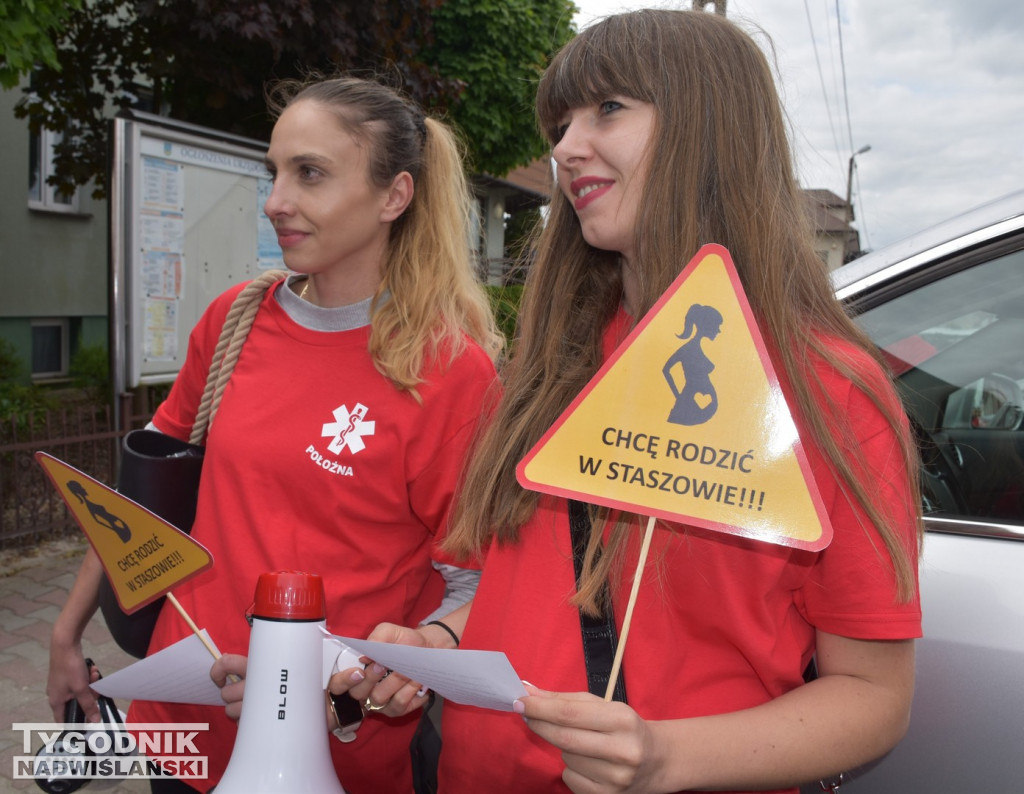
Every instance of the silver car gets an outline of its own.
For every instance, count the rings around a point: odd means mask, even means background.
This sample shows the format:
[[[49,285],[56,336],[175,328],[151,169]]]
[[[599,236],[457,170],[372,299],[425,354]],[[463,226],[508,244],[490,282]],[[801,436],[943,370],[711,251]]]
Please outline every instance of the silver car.
[[[887,757],[849,775],[840,790],[845,793],[929,792],[1007,794],[1024,790],[1024,410],[1024,190],[991,203],[841,267],[832,275],[837,294],[889,359],[920,444],[924,464],[922,509],[927,531],[920,568],[925,636],[917,645],[917,681],[909,734]]]

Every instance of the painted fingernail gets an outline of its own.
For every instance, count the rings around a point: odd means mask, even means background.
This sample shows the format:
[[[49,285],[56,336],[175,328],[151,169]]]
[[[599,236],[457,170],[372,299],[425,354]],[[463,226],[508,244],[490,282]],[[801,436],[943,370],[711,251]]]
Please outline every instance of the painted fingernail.
[[[379,675],[383,675],[388,669],[376,663],[373,663],[373,670],[374,674]]]
[[[361,682],[365,679],[365,675],[362,671],[357,669],[358,670],[354,670],[350,676],[350,680],[355,683]]]
[[[524,714],[525,710],[525,705],[519,698],[513,702],[513,711],[518,714]]]
[[[422,697],[426,695],[429,691],[428,687],[423,686],[417,691],[416,696],[418,697]]]

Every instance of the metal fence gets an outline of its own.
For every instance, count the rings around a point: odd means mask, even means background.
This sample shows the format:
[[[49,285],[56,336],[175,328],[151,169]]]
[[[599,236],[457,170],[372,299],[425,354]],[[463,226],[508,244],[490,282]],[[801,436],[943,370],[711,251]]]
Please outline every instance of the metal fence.
[[[80,531],[74,519],[35,458],[36,451],[46,452],[111,487],[116,483],[119,442],[131,427],[142,426],[153,413],[148,405],[133,408],[131,394],[123,403],[121,427],[116,428],[111,407],[92,404],[73,404],[28,416],[12,416],[0,422],[0,550],[27,546]]]

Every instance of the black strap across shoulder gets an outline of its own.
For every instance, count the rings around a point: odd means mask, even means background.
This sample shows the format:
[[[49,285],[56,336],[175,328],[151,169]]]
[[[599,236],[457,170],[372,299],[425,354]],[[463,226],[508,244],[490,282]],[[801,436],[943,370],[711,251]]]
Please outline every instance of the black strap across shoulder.
[[[603,601],[605,610],[600,617],[593,617],[579,610],[584,656],[587,670],[588,692],[604,698],[610,676],[617,645],[617,633],[610,595],[606,582]],[[576,580],[578,588],[582,571],[584,555],[591,528],[591,524],[587,504],[569,499],[568,506]],[[623,672],[620,668],[612,699],[622,702],[627,702]]]

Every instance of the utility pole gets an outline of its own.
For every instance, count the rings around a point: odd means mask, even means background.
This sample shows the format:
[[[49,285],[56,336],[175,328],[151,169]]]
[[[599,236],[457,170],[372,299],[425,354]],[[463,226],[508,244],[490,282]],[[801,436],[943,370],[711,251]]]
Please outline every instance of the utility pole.
[[[849,159],[846,199],[846,209],[848,216],[846,221],[852,222],[854,215],[852,201],[852,182],[855,162],[855,158],[859,155],[867,152],[871,149],[871,145],[865,145],[851,155]]]

